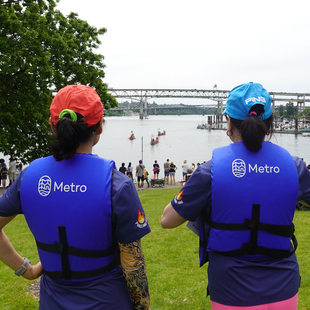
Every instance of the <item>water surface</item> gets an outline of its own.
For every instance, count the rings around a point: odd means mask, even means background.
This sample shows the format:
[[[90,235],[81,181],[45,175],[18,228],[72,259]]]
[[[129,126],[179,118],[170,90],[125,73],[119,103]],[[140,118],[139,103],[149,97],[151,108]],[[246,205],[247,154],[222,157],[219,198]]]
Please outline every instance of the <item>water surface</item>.
[[[147,119],[141,120],[137,116],[123,117],[106,117],[103,129],[103,134],[99,142],[94,149],[94,153],[106,158],[115,160],[118,169],[123,161],[127,166],[130,161],[135,167],[140,159],[143,159],[144,163],[151,174],[153,162],[157,160],[161,167],[160,177],[163,177],[163,163],[168,159],[174,162],[178,168],[176,176],[177,181],[181,179],[182,171],[181,166],[185,159],[191,163],[203,162],[211,159],[213,149],[230,143],[229,139],[226,135],[224,130],[201,130],[197,129],[197,125],[206,121],[206,116],[191,115],[181,116],[151,116]],[[271,141],[285,148],[292,154],[303,158],[310,165],[310,137],[303,137],[302,135],[286,134],[274,134]],[[150,145],[150,140],[152,136],[157,134],[158,129],[166,130],[166,136],[159,136],[159,143],[155,145]],[[132,130],[137,138],[132,141],[128,139]]]

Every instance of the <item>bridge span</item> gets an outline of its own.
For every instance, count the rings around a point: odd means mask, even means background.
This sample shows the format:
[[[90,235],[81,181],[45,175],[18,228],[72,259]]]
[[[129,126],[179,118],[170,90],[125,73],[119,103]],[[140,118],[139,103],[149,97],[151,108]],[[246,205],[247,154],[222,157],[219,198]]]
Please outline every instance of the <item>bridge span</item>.
[[[221,114],[225,107],[225,103],[228,97],[230,90],[223,90],[213,89],[209,90],[197,89],[119,89],[109,88],[108,92],[116,98],[126,98],[140,101],[140,119],[147,115],[148,105],[147,100],[151,98],[183,98],[206,99],[212,102],[206,102],[205,105],[209,106],[213,106],[216,101],[217,113],[217,117],[221,119],[222,115]],[[281,104],[282,102],[291,103],[297,106],[298,110],[303,110],[310,101],[310,93],[282,92],[269,92],[272,98],[273,109],[277,102]],[[118,109],[111,109],[111,111]]]

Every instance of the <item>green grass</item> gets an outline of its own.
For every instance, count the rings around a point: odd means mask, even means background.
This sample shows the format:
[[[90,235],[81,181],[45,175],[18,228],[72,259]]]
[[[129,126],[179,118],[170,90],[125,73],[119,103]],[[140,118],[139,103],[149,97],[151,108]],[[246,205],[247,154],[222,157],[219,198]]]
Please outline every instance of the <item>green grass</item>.
[[[206,266],[199,268],[198,253],[198,238],[183,225],[175,229],[169,230],[161,229],[160,218],[163,209],[177,193],[178,189],[156,189],[139,192],[140,198],[148,219],[152,232],[142,239],[142,245],[146,260],[146,265],[149,283],[152,310],[187,310],[197,310],[210,309],[210,302],[206,297],[207,275]],[[297,253],[302,279],[299,295],[299,310],[310,310],[310,229],[308,224],[310,220],[310,212],[304,211],[297,211],[295,217],[296,234],[299,244]],[[25,309],[37,309],[39,302],[27,293],[27,288],[30,282],[21,278],[16,277],[9,268],[0,263],[0,310]],[[34,240],[25,223],[23,216],[18,216],[4,229],[18,251],[29,258],[34,262],[38,261]]]

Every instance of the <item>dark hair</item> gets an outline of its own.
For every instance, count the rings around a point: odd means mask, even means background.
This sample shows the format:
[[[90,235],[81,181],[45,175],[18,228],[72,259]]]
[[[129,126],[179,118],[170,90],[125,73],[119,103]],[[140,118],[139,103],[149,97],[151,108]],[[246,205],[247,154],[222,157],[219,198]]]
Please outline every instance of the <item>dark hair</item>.
[[[267,120],[262,120],[258,117],[264,113],[264,108],[261,104],[253,105],[249,112],[249,116],[244,120],[238,120],[231,118],[232,125],[239,130],[241,134],[242,140],[248,150],[252,152],[256,152],[260,150],[263,142],[267,133],[270,133],[270,138],[271,138],[273,126],[273,119],[272,114]]]
[[[99,126],[100,122],[95,125],[90,127],[85,123],[82,114],[76,113],[78,117],[76,122],[72,121],[69,114],[64,115],[64,117],[60,119],[54,127],[55,133],[53,136],[53,140],[52,148],[54,157],[58,161],[71,158],[75,155],[77,149],[80,144],[89,140],[92,135],[96,130]]]

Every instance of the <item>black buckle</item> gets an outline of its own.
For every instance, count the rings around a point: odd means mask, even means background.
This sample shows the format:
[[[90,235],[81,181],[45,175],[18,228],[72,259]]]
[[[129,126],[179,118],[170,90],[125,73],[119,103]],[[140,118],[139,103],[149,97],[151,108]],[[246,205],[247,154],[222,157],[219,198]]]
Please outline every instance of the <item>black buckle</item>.
[[[244,225],[251,230],[255,228],[257,226],[257,222],[255,220],[251,219],[245,219],[244,221]]]

